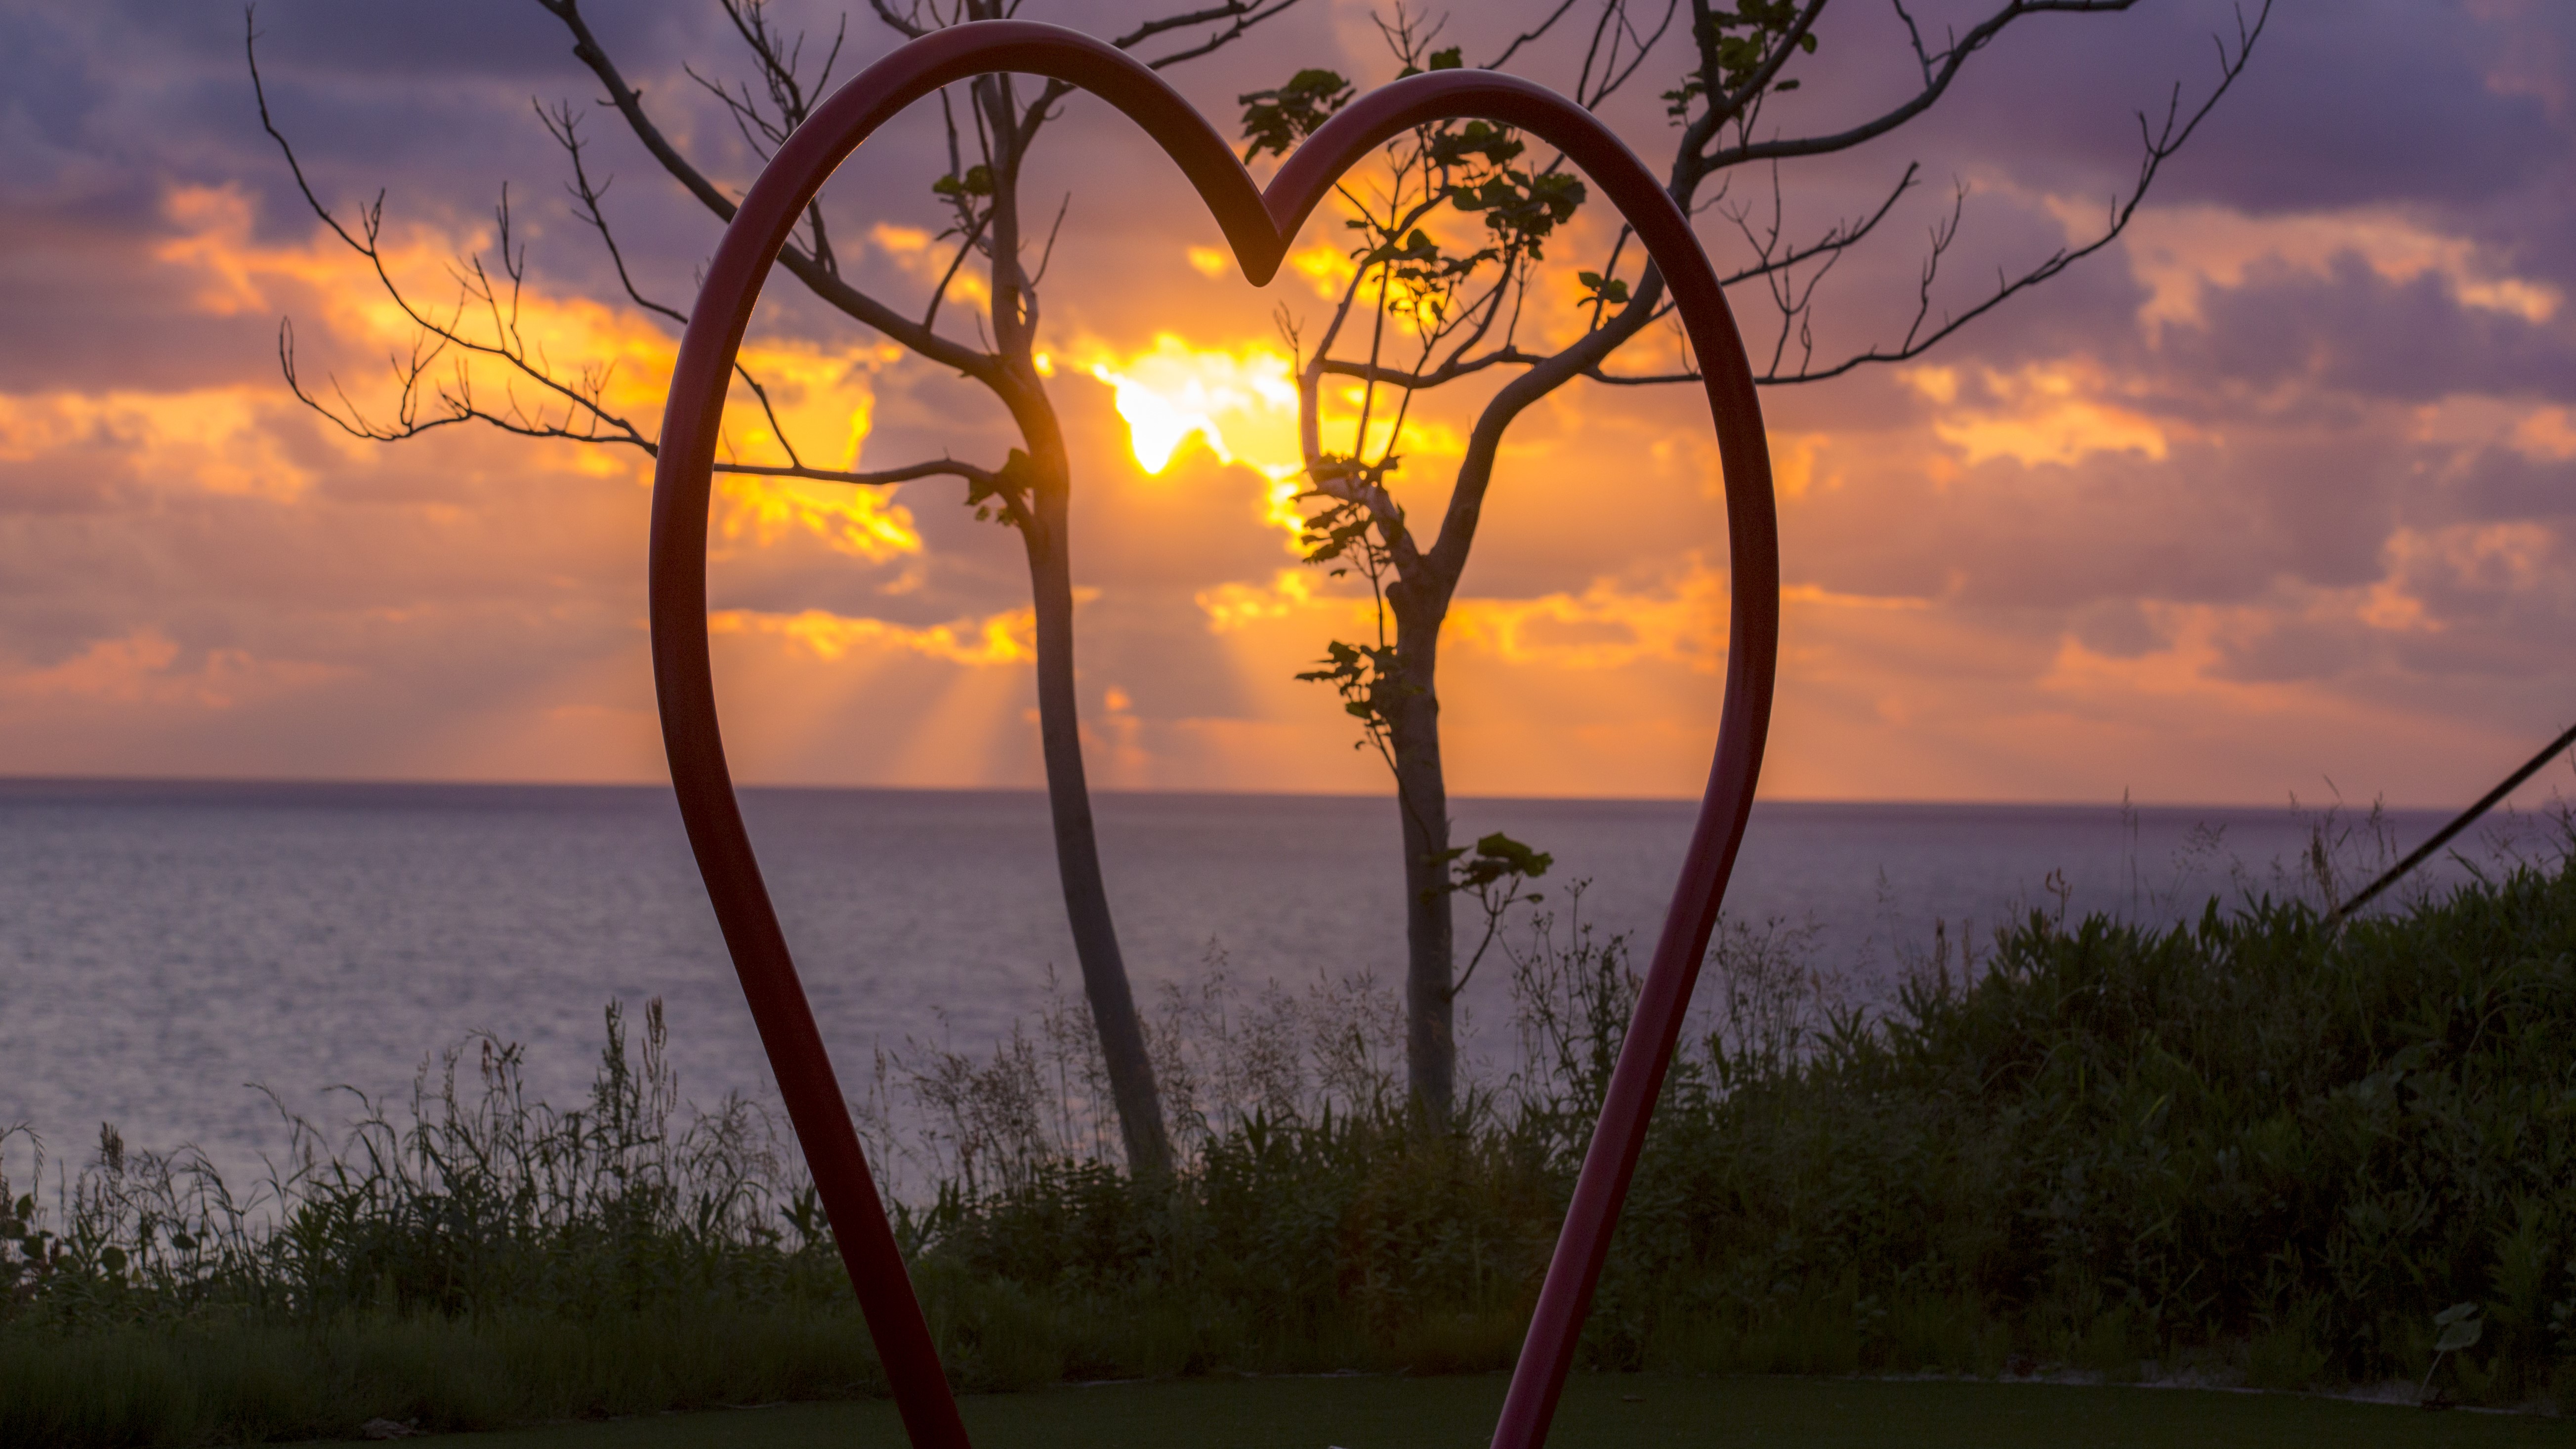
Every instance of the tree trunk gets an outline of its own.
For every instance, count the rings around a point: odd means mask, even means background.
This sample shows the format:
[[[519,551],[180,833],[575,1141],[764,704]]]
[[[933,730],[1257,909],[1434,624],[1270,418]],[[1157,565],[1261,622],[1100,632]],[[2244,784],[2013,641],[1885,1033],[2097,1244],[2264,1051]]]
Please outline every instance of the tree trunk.
[[[996,389],[1026,441],[1027,494],[1020,527],[1031,577],[1041,741],[1059,873],[1070,928],[1109,1082],[1132,1178],[1167,1177],[1173,1163],[1159,1095],[1102,880],[1082,753],[1076,680],[1069,530],[1070,462],[1056,414],[1034,360],[1038,317],[1037,298],[1020,265],[1019,166],[1025,145],[1009,75],[986,75],[975,80],[973,95],[992,137],[996,171],[990,243],[994,343],[1005,367]]]
[[[1408,961],[1405,986],[1408,1093],[1413,1106],[1432,1121],[1446,1123],[1454,1106],[1456,1047],[1454,1028],[1454,927],[1448,851],[1450,840],[1435,691],[1437,640],[1443,609],[1435,609],[1427,622],[1401,603],[1396,607],[1398,672],[1380,702],[1394,755],[1404,861]]]
[[[1154,1075],[1105,893],[1081,749],[1074,663],[1073,593],[1070,578],[1068,523],[1069,481],[1060,447],[1035,462],[1029,525],[1021,530],[1027,550],[1036,622],[1036,670],[1042,749],[1062,890],[1087,998],[1100,1042],[1131,1176],[1142,1178],[1168,1175],[1172,1158]]]
[[[1641,328],[1661,296],[1661,274],[1648,267],[1632,305],[1609,327],[1506,384],[1481,412],[1457,474],[1437,541],[1429,551],[1411,555],[1385,596],[1397,625],[1396,676],[1375,700],[1388,725],[1403,818],[1408,954],[1406,1001],[1408,1077],[1413,1103],[1434,1121],[1447,1121],[1455,1102],[1453,882],[1437,692],[1438,640],[1476,533],[1504,430],[1516,416]],[[1301,419],[1315,413],[1311,389],[1301,401]]]

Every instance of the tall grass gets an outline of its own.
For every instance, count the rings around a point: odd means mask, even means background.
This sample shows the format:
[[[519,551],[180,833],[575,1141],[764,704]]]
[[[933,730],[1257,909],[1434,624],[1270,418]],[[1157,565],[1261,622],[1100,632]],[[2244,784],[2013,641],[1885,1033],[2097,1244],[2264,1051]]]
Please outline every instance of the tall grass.
[[[1604,1369],[2011,1372],[2058,1365],[2135,1376],[2149,1360],[2283,1388],[2423,1375],[2457,1398],[2512,1404],[2576,1391],[2576,869],[2565,855],[2499,870],[2403,913],[2330,927],[2314,904],[2254,894],[2173,928],[2039,912],[1975,945],[1940,933],[1891,1005],[1864,1013],[1817,966],[1811,933],[1731,924],[1713,949],[1697,1028],[1671,1079],[1583,1345],[1585,1364]],[[198,1156],[132,1152],[112,1134],[69,1176],[32,1162],[28,1137],[0,1145],[20,1174],[0,1249],[0,1441],[171,1445],[340,1432],[374,1416],[460,1429],[526,1419],[880,1390],[881,1383],[814,1201],[768,1113],[740,1099],[689,1108],[668,1073],[658,1009],[634,1040],[614,1007],[589,1100],[563,1111],[527,1099],[516,1048],[479,1039],[432,1062],[400,1117],[369,1104],[335,1133],[293,1122],[286,1166],[238,1197]],[[1077,1002],[981,1055],[915,1045],[879,1056],[861,1091],[873,1159],[908,1184],[897,1226],[952,1371],[968,1387],[1227,1370],[1486,1369],[1509,1364],[1634,996],[1627,940],[1587,929],[1578,897],[1509,945],[1518,1069],[1480,1085],[1456,1120],[1425,1123],[1398,1100],[1393,1006],[1365,979],[1246,993],[1218,982],[1165,998],[1151,1031],[1186,1162],[1176,1180],[1138,1184],[1103,1163],[1102,1088]],[[2435,1312],[2480,1304],[2482,1339],[2434,1366]]]

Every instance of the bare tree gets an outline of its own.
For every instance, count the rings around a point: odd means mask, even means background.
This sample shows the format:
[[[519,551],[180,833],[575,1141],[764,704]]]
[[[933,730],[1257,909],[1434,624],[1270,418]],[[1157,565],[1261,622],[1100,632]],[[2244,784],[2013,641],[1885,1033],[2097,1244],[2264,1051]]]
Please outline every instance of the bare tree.
[[[1436,693],[1439,635],[1467,564],[1506,430],[1534,403],[1577,380],[1625,387],[1699,381],[1690,360],[1661,371],[1609,371],[1611,358],[1672,312],[1659,270],[1628,253],[1632,234],[1622,226],[1595,270],[1579,270],[1585,326],[1574,342],[1551,350],[1521,344],[1526,304],[1546,246],[1586,196],[1560,156],[1540,163],[1507,128],[1450,121],[1395,138],[1370,183],[1341,186],[1359,242],[1342,296],[1312,345],[1283,308],[1280,327],[1297,355],[1309,562],[1365,578],[1377,606],[1373,640],[1335,643],[1305,679],[1332,684],[1396,779],[1407,907],[1408,1084],[1418,1106],[1445,1116],[1454,1094],[1453,1004],[1467,977],[1456,971],[1452,896],[1473,892],[1485,906],[1489,942],[1497,907],[1548,860],[1504,836],[1485,836],[1473,853],[1451,845]],[[1816,135],[1784,135],[1764,122],[1765,99],[1799,87],[1798,60],[1815,52],[1826,0],[1689,0],[1690,65],[1664,101],[1677,130],[1666,189],[1686,214],[1718,216],[1741,240],[1746,261],[1723,280],[1758,291],[1774,322],[1754,350],[1759,383],[1804,384],[1920,356],[1972,321],[2105,247],[2125,230],[2160,171],[2241,74],[2270,11],[2270,0],[2217,46],[2217,80],[2189,109],[2177,81],[2160,121],[2141,114],[2139,169],[2092,235],[1996,282],[1963,310],[1935,313],[1935,281],[1958,236],[1963,189],[1930,230],[1913,312],[1891,341],[1820,358],[1814,332],[1819,283],[1877,231],[1921,174],[1909,163],[1872,208],[1800,238],[1784,224],[1784,163],[1847,151],[1906,126],[1945,98],[1969,62],[2010,28],[2040,14],[2099,15],[2129,10],[2136,0],[2003,0],[1971,27],[1931,39],[1905,0],[1892,0],[1918,75],[1901,99],[1855,126]],[[1394,492],[1403,422],[1418,395],[1500,369],[1511,374],[1479,411],[1435,535],[1421,537]],[[1563,0],[1486,64],[1497,69],[1525,48],[1571,33],[1582,40],[1574,98],[1596,108],[1630,81],[1683,12],[1680,0],[1599,0],[1585,35]],[[1247,157],[1287,151],[1350,98],[1352,86],[1332,71],[1306,70],[1277,89],[1243,96]],[[1433,48],[1439,30],[1398,8],[1380,27],[1405,72],[1461,66],[1462,47]],[[1327,438],[1320,402],[1327,378],[1357,383],[1360,403],[1343,442]],[[1424,229],[1443,208],[1482,217],[1485,234],[1468,250],[1445,246]],[[1762,177],[1751,197],[1732,194],[1737,176]]]
[[[947,143],[931,188],[948,213],[949,262],[926,299],[911,311],[862,288],[845,275],[819,199],[778,261],[812,296],[871,331],[982,386],[1007,409],[1021,441],[996,463],[944,457],[860,472],[809,465],[773,409],[768,388],[746,364],[736,374],[778,441],[778,462],[718,461],[719,472],[874,487],[943,475],[963,481],[966,504],[1021,535],[1033,592],[1040,733],[1062,890],[1131,1172],[1165,1174],[1172,1157],[1155,1081],[1103,885],[1078,733],[1068,518],[1073,468],[1038,362],[1039,285],[1067,211],[1061,202],[1050,220],[1023,209],[1034,144],[1073,87],[988,74],[941,98]],[[526,271],[503,190],[493,255],[459,259],[457,297],[436,306],[415,300],[387,267],[381,194],[346,220],[318,198],[259,88],[254,30],[248,41],[263,125],[282,148],[307,203],[338,238],[373,267],[380,285],[417,331],[413,348],[393,363],[398,394],[389,417],[369,417],[338,390],[310,388],[297,368],[292,323],[281,325],[280,364],[295,395],[353,436],[395,442],[455,424],[481,424],[522,436],[656,452],[654,438],[610,403],[605,366],[559,364],[527,338],[519,316]],[[754,81],[728,83],[692,68],[687,72],[764,160],[825,96],[848,34],[846,18],[810,65],[805,34],[785,31],[762,0],[717,0],[749,58]],[[735,213],[734,197],[675,142],[595,32],[577,0],[534,0],[564,26],[603,98],[665,173],[721,224]],[[1299,0],[1213,0],[1139,21],[1111,42],[1159,70],[1223,50]],[[594,173],[582,127],[588,109],[567,101],[535,108],[565,158],[574,214],[596,234],[633,308],[677,330],[686,314],[638,284],[602,203],[608,181]],[[876,20],[906,39],[967,21],[1008,18],[1019,0],[870,0]],[[967,341],[956,334],[951,292],[967,267],[983,269],[989,298]],[[476,383],[478,369],[504,378],[498,399]]]

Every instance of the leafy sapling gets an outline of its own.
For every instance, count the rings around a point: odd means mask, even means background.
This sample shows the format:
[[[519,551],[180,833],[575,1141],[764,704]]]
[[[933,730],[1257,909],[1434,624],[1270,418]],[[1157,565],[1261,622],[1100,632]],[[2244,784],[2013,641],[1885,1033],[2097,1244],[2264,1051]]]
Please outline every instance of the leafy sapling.
[[[2446,1356],[2474,1346],[2482,1339],[2484,1326],[2478,1302],[2470,1301],[2456,1304],[2434,1315],[2434,1323],[2439,1331],[2434,1346],[2434,1357],[2419,1391],[2419,1402],[2428,1406],[2443,1406],[2446,1401],[2433,1397],[2431,1385],[2435,1373]]]
[[[1520,891],[1527,881],[1544,876],[1554,861],[1549,853],[1537,851],[1502,832],[1492,832],[1478,839],[1470,859],[1467,846],[1447,850],[1445,858],[1452,868],[1450,892],[1474,895],[1484,915],[1484,928],[1478,945],[1450,988],[1453,996],[1462,991],[1497,936],[1506,912],[1516,903],[1539,904],[1543,898],[1540,891]]]

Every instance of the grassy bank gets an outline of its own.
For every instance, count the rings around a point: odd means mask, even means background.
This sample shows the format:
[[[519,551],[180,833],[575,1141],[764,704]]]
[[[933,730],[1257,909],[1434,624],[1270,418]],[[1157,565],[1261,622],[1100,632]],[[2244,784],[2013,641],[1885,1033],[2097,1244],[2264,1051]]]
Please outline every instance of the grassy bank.
[[[1586,1368],[1684,1373],[2017,1372],[2057,1364],[2130,1379],[2161,1365],[2277,1388],[2422,1378],[2463,1402],[2576,1401],[2576,872],[2563,860],[2502,874],[2401,914],[2328,928],[2307,905],[2254,901],[2173,930],[2035,916],[1964,953],[1936,944],[1892,1008],[1867,1018],[1836,1001],[1789,932],[1731,931],[1712,958],[1704,1029],[1675,1073],[1583,1346]],[[375,1416],[444,1428],[878,1391],[876,1372],[821,1225],[764,1115],[740,1102],[683,1110],[649,1023],[633,1053],[616,1018],[591,1101],[560,1113],[524,1098],[510,1049],[482,1042],[429,1075],[405,1122],[374,1113],[339,1135],[300,1129],[291,1168],[246,1200],[194,1161],[130,1153],[110,1137],[84,1173],[17,1200],[0,1274],[0,1441],[170,1444],[337,1434]],[[1632,992],[1625,942],[1550,923],[1511,957],[1526,1075],[1484,1089],[1460,1125],[1429,1131],[1391,1106],[1380,1021],[1364,997],[1201,999],[1159,1034],[1174,1092],[1191,1166],[1176,1184],[1139,1185],[1089,1159],[1080,1023],[1059,1021],[981,1061],[941,1054],[878,1072],[930,1112],[919,1206],[899,1224],[944,1351],[967,1389],[1231,1371],[1487,1371],[1509,1363]],[[2473,1304],[2477,1342],[2434,1361],[2438,1311]]]
[[[2528,1417],[2421,1413],[2389,1407],[2283,1396],[1980,1383],[1580,1375],[1568,1386],[1549,1449],[1634,1449],[1640,1445],[1721,1449],[2026,1449],[2276,1449],[2283,1445],[2330,1444],[2349,1449],[2556,1449],[2567,1439],[2564,1424]],[[1503,1396],[1503,1379],[1490,1375],[1439,1378],[1199,1379],[968,1397],[960,1407],[978,1449],[1133,1449],[1137,1446],[1185,1446],[1190,1449],[1454,1449],[1486,1443]],[[890,1403],[866,1402],[762,1408],[527,1428],[473,1441],[475,1449],[894,1449],[905,1442]]]

